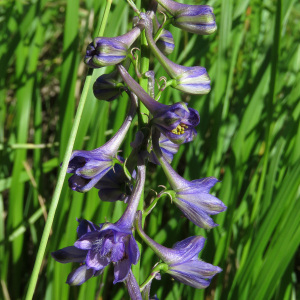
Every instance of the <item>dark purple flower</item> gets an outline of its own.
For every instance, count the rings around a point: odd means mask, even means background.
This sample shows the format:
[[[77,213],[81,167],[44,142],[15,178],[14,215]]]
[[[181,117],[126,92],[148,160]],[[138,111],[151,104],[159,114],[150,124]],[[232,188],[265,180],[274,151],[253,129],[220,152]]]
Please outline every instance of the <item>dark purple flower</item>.
[[[163,156],[159,147],[157,144],[157,137],[153,139],[153,146],[157,157],[162,167],[173,190],[168,192],[172,196],[172,200],[189,220],[198,226],[207,229],[209,229],[218,225],[212,219],[209,215],[214,215],[224,211],[226,207],[221,200],[209,193],[210,189],[219,181],[213,177],[209,177],[191,181],[186,180],[176,173],[175,171]]]
[[[138,228],[138,233],[147,244],[157,255],[161,259],[167,264],[166,273],[170,274],[173,278],[187,285],[189,285],[195,288],[202,289],[208,287],[213,277],[223,269],[200,260],[198,259],[199,254],[203,248],[205,240],[202,236],[193,236],[185,239],[175,244],[171,249],[163,246],[157,243],[144,233],[141,224],[141,214],[140,210],[137,214],[137,220],[136,224]]]
[[[197,133],[194,127],[198,125],[200,121],[199,113],[195,110],[187,107],[185,103],[176,103],[172,105],[165,105],[156,101],[148,95],[134,79],[130,75],[127,71],[122,65],[118,65],[119,71],[124,81],[128,86],[138,97],[144,104],[146,106],[153,116],[151,123],[155,126],[169,139],[174,143],[179,144],[189,142],[193,140]]]
[[[139,257],[139,250],[136,242],[132,234],[131,228],[127,228],[108,223],[105,223],[100,226],[100,230],[88,233],[84,235],[75,242],[74,246],[79,249],[87,251],[85,262],[88,269],[92,269],[97,272],[102,271],[110,262],[114,263],[114,284],[124,280],[128,274],[132,264],[137,264]]]
[[[82,150],[80,151],[74,151],[71,156],[67,171],[69,173],[75,174],[69,178],[69,185],[71,189],[81,192],[85,192],[91,189],[114,165],[114,160],[117,156],[117,152],[122,142],[126,135],[135,114],[137,103],[136,96],[131,93],[131,104],[129,112],[124,122],[121,127],[113,137],[104,145],[96,149],[89,151]]]
[[[95,38],[93,42],[89,44],[86,51],[86,55],[84,61],[89,67],[94,68],[99,68],[105,66],[115,65],[121,62],[126,59],[130,47],[141,33],[142,26],[139,24],[130,31],[123,35],[116,37],[109,38],[107,37],[99,37]]]
[[[173,16],[173,25],[186,31],[197,34],[203,35],[207,35],[213,33],[217,28],[213,11],[212,7],[205,5],[190,5],[178,3],[174,1],[170,0],[156,0],[169,14]]]
[[[61,263],[78,262],[84,264],[70,273],[67,279],[67,283],[70,285],[80,285],[90,278],[101,274],[106,266],[110,263],[114,263],[114,272],[115,278],[114,283],[116,283],[124,280],[128,274],[132,264],[136,264],[139,258],[139,250],[135,240],[130,229],[114,225],[116,224],[105,223],[98,226],[93,224],[91,230],[84,231],[85,228],[81,228],[88,222],[90,221],[82,220],[78,226],[78,230],[81,234],[73,246],[61,249],[52,253],[52,257],[56,260]]]
[[[78,239],[73,246],[64,248],[52,253],[53,258],[62,263],[77,262],[83,264],[68,275],[67,283],[71,285],[79,285],[83,283],[91,277],[100,275],[103,271],[105,267],[111,263],[114,265],[114,284],[125,280],[129,274],[131,269],[131,265],[137,263],[139,259],[139,251],[138,246],[132,234],[133,223],[138,204],[142,193],[145,181],[145,165],[138,165],[138,176],[137,181],[127,207],[121,218],[115,223],[104,223],[99,226],[85,220],[81,221],[77,229]]]
[[[95,186],[95,188],[99,189],[98,195],[102,201],[113,202],[118,201],[124,201],[124,203],[127,203],[129,198],[132,193],[133,186],[125,174],[123,168],[119,164],[115,164],[114,168],[109,171]],[[134,171],[132,175],[135,179],[136,172]]]
[[[210,79],[207,73],[205,68],[200,66],[188,67],[176,64],[167,58],[159,49],[155,43],[153,39],[153,23],[151,18],[155,18],[150,14],[141,13],[141,17],[144,23],[146,36],[148,44],[152,51],[155,56],[168,74],[173,80],[172,87],[189,94],[206,94],[211,90],[210,83]]]

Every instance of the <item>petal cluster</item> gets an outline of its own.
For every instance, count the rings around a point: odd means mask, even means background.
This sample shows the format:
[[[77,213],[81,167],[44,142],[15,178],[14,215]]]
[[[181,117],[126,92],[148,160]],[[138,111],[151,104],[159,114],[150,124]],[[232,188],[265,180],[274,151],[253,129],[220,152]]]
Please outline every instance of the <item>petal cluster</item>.
[[[71,189],[80,192],[86,192],[96,185],[101,178],[114,166],[114,160],[117,156],[117,152],[129,129],[136,111],[137,103],[137,98],[134,94],[130,93],[131,101],[130,109],[126,118],[119,130],[116,133],[106,144],[96,149],[89,151],[81,150],[83,151],[74,151],[70,159],[67,172],[75,174],[69,178],[69,185]]]
[[[163,156],[158,144],[158,140],[155,136],[153,144],[155,153],[164,171],[173,190],[169,192],[172,196],[172,200],[175,204],[183,213],[186,217],[196,225],[203,228],[208,229],[215,227],[217,225],[210,216],[217,214],[226,210],[226,207],[221,200],[209,193],[211,188],[219,181],[215,178],[211,177],[190,181],[186,180],[176,173],[169,163]]]
[[[143,239],[152,249],[167,265],[167,269],[163,269],[175,279],[185,284],[192,286],[192,287],[202,289],[208,287],[214,275],[215,275],[223,270],[217,266],[212,265],[203,261],[199,260],[198,256],[204,246],[205,239],[201,236],[193,236],[185,239],[175,244],[171,249],[163,246],[157,243],[148,236],[146,234],[143,230],[141,224],[142,215],[139,210],[136,217],[136,224],[139,234]]]
[[[224,211],[226,207],[221,200],[214,196],[209,193],[211,188],[219,181],[213,177],[206,177],[208,178],[197,179],[199,180],[188,181],[182,178],[185,182],[183,188],[179,183],[174,190],[176,194],[174,202],[187,218],[191,221],[196,225],[203,228],[209,229],[214,227],[218,225],[212,219],[209,215],[214,215]]]
[[[174,254],[175,259],[169,263],[169,268],[167,272],[175,279],[183,283],[191,286],[195,288],[202,289],[208,287],[210,283],[213,276],[222,271],[222,269],[217,266],[214,266],[198,259],[198,255],[204,246],[205,239],[200,236],[194,236],[186,239],[175,244],[172,249],[177,254]]]
[[[136,242],[130,230],[109,223],[101,224],[100,230],[88,233],[79,238],[74,245],[76,248],[87,251],[85,262],[88,269],[92,269],[98,271],[102,271],[110,262],[114,263],[114,283],[116,283],[125,280],[128,274],[132,264],[136,264],[139,258],[139,250]]]
[[[152,122],[166,137],[174,143],[179,144],[190,142],[196,137],[197,133],[195,127],[199,124],[200,120],[199,114],[196,110],[187,107],[185,103],[174,103],[176,104],[166,106],[155,114],[153,117]]]
[[[139,258],[139,249],[130,229],[119,226],[109,223],[105,223],[98,226],[86,220],[82,220],[78,227],[78,239],[73,246],[64,248],[52,253],[53,258],[59,262],[63,263],[74,262],[79,262],[83,264],[80,267],[71,272],[68,277],[67,282],[70,285],[80,285],[90,278],[102,274],[105,267],[111,263],[114,263],[114,283],[124,281],[129,273],[132,264],[136,264]]]
[[[113,167],[113,154],[107,152],[101,147],[90,151],[84,151],[86,150],[78,151],[74,151],[72,154],[67,171],[69,173],[75,174],[69,178],[69,184],[70,188],[76,191],[81,192],[85,192],[89,190]]]

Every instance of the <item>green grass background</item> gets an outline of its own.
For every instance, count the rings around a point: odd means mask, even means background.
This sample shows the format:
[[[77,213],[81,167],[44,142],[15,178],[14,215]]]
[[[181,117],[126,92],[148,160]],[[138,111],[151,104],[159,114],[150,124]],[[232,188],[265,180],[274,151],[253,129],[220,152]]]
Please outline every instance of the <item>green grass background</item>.
[[[162,98],[164,104],[184,100],[200,112],[201,119],[197,137],[193,143],[182,145],[173,162],[179,173],[190,180],[213,175],[222,181],[211,191],[227,205],[227,211],[213,218],[220,225],[209,232],[198,228],[181,216],[180,212],[168,199],[160,200],[146,224],[147,233],[158,242],[170,247],[177,241],[198,233],[208,238],[200,257],[205,261],[220,266],[224,271],[216,276],[207,290],[197,290],[174,281],[167,275],[163,275],[162,280],[153,282],[152,294],[157,294],[160,299],[246,299],[296,299],[299,288],[300,201],[299,197],[300,169],[300,3],[294,0],[219,0],[203,2],[185,0],[189,4],[208,4],[214,6],[218,31],[210,36],[197,36],[170,27],[177,46],[169,58],[180,64],[206,66],[212,81],[212,90],[207,96],[188,96],[171,89],[164,92]],[[85,0],[49,1],[45,0],[9,1],[1,0],[0,5],[0,254],[0,299],[21,299],[25,296],[43,229],[67,143],[87,69],[82,60],[87,45],[95,35],[104,11],[105,1]],[[66,182],[63,188],[35,293],[34,299],[129,299],[123,284],[112,285],[113,267],[107,268],[103,276],[91,279],[80,287],[69,287],[65,282],[67,275],[75,266],[58,264],[50,257],[50,252],[72,244],[76,239],[77,218],[86,218],[96,223],[118,220],[125,205],[101,202],[95,189],[83,195],[69,190]],[[96,100],[90,89],[74,147],[89,150],[101,146],[119,128],[125,116],[127,101],[125,96],[109,104]],[[132,12],[125,0],[114,0],[112,6],[104,36],[111,37],[125,33],[130,27]],[[148,166],[146,192],[167,182],[160,168]],[[143,247],[141,258],[141,282],[146,278],[157,259],[151,250]],[[132,135],[136,129],[134,125],[122,147],[124,153],[129,154]],[[164,71],[152,61],[157,77],[165,75]],[[104,68],[94,71],[94,79],[108,70]]]

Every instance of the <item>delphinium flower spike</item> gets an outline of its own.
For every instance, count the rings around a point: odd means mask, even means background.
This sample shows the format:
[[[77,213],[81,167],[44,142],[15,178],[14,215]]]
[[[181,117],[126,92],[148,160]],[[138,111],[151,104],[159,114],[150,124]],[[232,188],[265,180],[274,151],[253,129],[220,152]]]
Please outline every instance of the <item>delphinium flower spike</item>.
[[[80,285],[91,277],[100,275],[106,266],[113,262],[114,268],[114,284],[126,280],[130,272],[132,264],[136,264],[139,259],[139,251],[138,246],[132,234],[133,224],[139,201],[144,187],[145,179],[145,165],[141,162],[137,168],[137,181],[132,194],[128,202],[128,205],[123,215],[116,223],[104,223],[98,226],[86,220],[81,220],[77,230],[78,239],[73,246],[64,248],[52,253],[54,259],[61,263],[78,262],[83,264],[68,275],[67,283],[71,285]]]
[[[74,191],[85,192],[91,189],[114,165],[114,159],[116,158],[118,149],[123,141],[131,124],[135,114],[137,106],[137,97],[132,93],[130,93],[131,104],[130,107],[129,112],[123,124],[114,136],[104,145],[96,149],[89,151],[82,150],[73,152],[66,172],[75,174],[69,178],[69,185]]]
[[[198,255],[204,246],[205,238],[201,236],[193,236],[176,243],[171,249],[163,246],[157,243],[148,236],[146,234],[143,230],[141,225],[142,215],[141,211],[138,211],[136,218],[136,229],[141,237],[156,254],[161,259],[167,264],[163,270],[177,280],[187,285],[189,285],[195,288],[202,289],[208,287],[213,277],[223,270],[217,266],[212,265],[203,261],[199,260]]]
[[[193,140],[196,135],[196,130],[193,128],[198,125],[200,121],[200,117],[198,112],[192,108],[188,108],[185,103],[176,103],[172,105],[167,105],[160,103],[156,101],[147,94],[143,89],[130,75],[127,71],[122,65],[118,65],[118,69],[124,81],[128,86],[138,97],[144,104],[146,106],[153,116],[151,124],[156,126],[168,139],[177,144],[189,142]]]
[[[210,83],[210,79],[204,67],[198,66],[188,67],[176,64],[167,58],[159,49],[155,43],[153,39],[153,25],[152,18],[154,18],[153,13],[148,14],[143,12],[140,16],[144,23],[146,36],[150,49],[151,47],[152,52],[168,74],[174,81],[172,87],[189,94],[206,94],[211,90]]]
[[[207,35],[215,32],[217,28],[213,11],[212,7],[205,5],[191,5],[179,3],[171,0],[156,0],[173,18],[173,25],[179,28],[192,33],[203,35]]]
[[[214,215],[224,211],[226,207],[221,200],[209,193],[210,189],[219,181],[213,177],[209,177],[191,181],[186,180],[179,175],[175,171],[163,156],[158,143],[158,133],[156,132],[153,137],[153,149],[165,173],[173,191],[169,191],[169,194],[172,195],[172,200],[189,220],[193,222],[196,225],[203,228],[208,229],[212,228],[218,225],[212,219],[209,215]]]

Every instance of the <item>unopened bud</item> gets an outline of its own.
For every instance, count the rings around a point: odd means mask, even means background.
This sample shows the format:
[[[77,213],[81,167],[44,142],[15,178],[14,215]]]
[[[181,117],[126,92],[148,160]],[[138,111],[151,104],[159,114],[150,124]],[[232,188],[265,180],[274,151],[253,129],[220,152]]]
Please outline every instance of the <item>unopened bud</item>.
[[[121,62],[126,59],[129,49],[134,42],[139,36],[141,31],[142,25],[138,25],[132,29],[132,30],[121,36],[111,38],[101,37],[95,38],[93,42],[88,45],[84,61],[89,67],[94,68],[98,68],[106,66],[115,65]]]
[[[99,100],[112,101],[119,97],[122,93],[124,89],[123,88],[122,89],[123,85],[122,83],[118,81],[118,75],[119,75],[117,71],[115,71],[109,74],[104,74],[99,77],[98,77],[93,86],[93,92],[95,97]]]
[[[214,16],[212,7],[205,5],[190,5],[178,3],[174,1],[170,0],[158,0],[157,2],[170,14],[173,16],[173,25],[186,31],[197,34],[203,35],[207,35],[213,33],[217,28],[215,21],[215,16]]]

